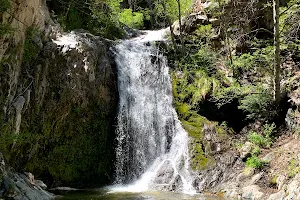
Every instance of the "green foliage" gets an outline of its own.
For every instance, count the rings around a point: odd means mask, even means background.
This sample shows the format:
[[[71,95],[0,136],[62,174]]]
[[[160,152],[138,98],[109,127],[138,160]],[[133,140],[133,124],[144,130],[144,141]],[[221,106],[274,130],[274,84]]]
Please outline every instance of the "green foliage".
[[[261,152],[261,150],[259,146],[256,146],[252,149],[251,154],[253,156],[258,156]]]
[[[250,77],[250,78],[253,82],[254,83],[258,81],[259,82],[265,77],[270,77],[270,76],[273,72],[273,63],[274,59],[273,50],[273,46],[270,45],[262,48],[261,45],[258,45],[258,50],[257,50],[253,53],[247,53],[241,55],[241,56],[233,58],[233,69],[240,77],[243,74],[255,74],[255,77]]]
[[[273,141],[272,136],[276,127],[277,126],[274,123],[270,124],[265,124],[263,127],[262,135],[254,131],[252,131],[248,134],[248,138],[250,142],[256,145],[257,145],[258,148],[256,150],[254,147],[253,151],[256,152],[260,151],[260,149],[258,150],[259,147],[266,148],[270,148],[271,145]],[[254,154],[256,154],[255,152]]]
[[[122,38],[124,34],[119,22],[119,15],[121,11],[120,6],[121,1],[117,0],[108,0],[104,1],[100,0],[88,0],[83,3],[78,0],[53,0],[53,3],[50,5],[50,9],[55,11],[56,19],[66,30],[85,29],[96,35],[100,35],[109,39],[117,39]]]
[[[100,0],[94,0],[91,4],[90,9],[91,15],[91,19],[89,23],[88,21],[88,30],[92,32],[92,33],[96,35],[100,35],[109,39],[115,39],[122,38],[124,34],[124,33],[120,25],[119,20],[121,10],[120,7],[120,3],[123,1],[117,0],[108,0],[104,2]]]
[[[291,159],[289,163],[288,170],[288,177],[291,178],[296,177],[294,176],[300,172],[300,168],[299,164],[296,159]]]
[[[205,38],[209,40],[205,42],[209,42],[211,38],[214,34],[213,32],[212,25],[210,24],[206,25],[203,25],[199,26],[199,28],[193,33],[197,36],[195,37]],[[200,38],[195,38],[198,39]]]
[[[266,90],[258,93],[250,94],[246,96],[242,99],[239,107],[237,108],[241,109],[247,113],[247,117],[250,119],[256,119],[260,118],[269,119],[275,115],[275,114],[276,113],[272,112],[273,98],[271,94],[267,91]]]
[[[246,164],[247,167],[258,169],[262,169],[265,163],[262,161],[256,156],[252,156],[248,158],[245,164]]]
[[[64,25],[67,30],[70,30],[79,29],[83,27],[85,27],[85,23],[86,23],[84,19],[82,18],[83,16],[78,9],[77,9],[74,7],[76,6],[71,4],[69,8],[68,15],[64,16],[60,19],[61,24]]]
[[[234,80],[227,79],[226,82],[231,86],[227,87],[223,87],[218,90],[217,91],[217,92],[213,94],[213,98],[217,105],[220,107],[228,103],[230,103],[235,99],[240,99],[241,97],[246,95],[250,93],[256,89],[252,86],[242,86],[237,82]]]
[[[186,67],[190,69],[202,69],[206,71],[208,73],[212,73],[212,74],[216,72],[215,70],[217,58],[217,54],[208,46],[206,45],[204,45],[200,47],[200,48],[196,53],[192,54],[184,60],[189,62],[185,62],[187,66]]]
[[[111,17],[108,13],[97,11],[95,11],[90,22],[88,23],[88,27],[87,27],[90,32],[96,35],[100,35],[106,38],[111,39],[115,39],[122,38],[124,34],[123,30],[121,28],[119,23],[112,20],[112,15]]]
[[[181,107],[183,105],[188,105],[190,110],[196,110],[200,103],[211,95],[215,94],[219,91],[222,86],[221,80],[222,74],[217,71],[215,64],[217,60],[216,54],[207,46],[202,46],[198,51],[183,58],[175,61],[175,67],[179,71],[172,73],[173,85],[173,93],[177,103],[178,103],[177,107]]]
[[[9,9],[11,6],[11,1],[9,0],[0,0],[0,13],[2,13]]]
[[[300,19],[300,4],[299,0],[292,0],[287,2],[287,6],[285,7],[281,7],[280,10],[281,14],[280,15],[280,24],[279,22],[281,32],[284,39],[283,42],[286,43],[293,43],[295,40],[300,39],[299,34],[300,32],[298,28],[297,29],[297,24]]]
[[[26,37],[24,45],[24,49],[23,60],[22,59],[23,64],[29,64],[37,58],[39,53],[40,49],[36,43],[34,41],[34,37],[39,34],[38,30],[37,30],[33,27],[32,27],[27,30]]]
[[[270,185],[276,186],[277,184],[278,175],[277,174],[272,177],[271,178],[269,181]]]
[[[256,145],[260,146],[258,147],[266,148],[270,148],[270,147],[272,143],[272,138],[271,140],[270,136],[266,136],[264,137],[263,135],[256,133],[258,132],[251,131],[248,135],[248,137],[249,141]]]
[[[177,0],[165,0],[166,10],[167,13],[164,13],[162,2],[158,0],[155,0],[154,3],[154,13],[156,14],[156,18],[158,19],[160,18],[164,18],[165,15],[167,15],[169,19],[173,22],[176,20],[178,20],[178,7]],[[190,8],[192,4],[192,0],[182,0],[180,1],[181,11],[181,16],[186,15],[190,12]]]
[[[265,124],[264,127],[263,133],[265,137],[271,139],[271,137],[274,132],[276,128],[276,127],[275,123],[271,123],[273,124]]]
[[[144,18],[143,13],[136,12],[132,12],[132,10],[130,9],[124,9],[120,14],[120,22],[121,22],[127,25],[128,27],[133,28],[139,29],[143,28],[143,22]]]
[[[253,131],[249,133],[248,136],[249,141],[253,143],[254,144],[259,145],[257,146],[264,147],[266,145],[266,141],[264,137],[256,132]]]
[[[14,29],[8,24],[0,24],[0,36],[4,36],[5,34],[9,34],[14,32]]]
[[[177,77],[176,74],[173,74],[173,89],[174,97],[177,98],[178,102],[184,103],[188,103],[189,107],[191,108],[195,107],[205,99],[206,99],[207,95],[211,93],[215,93],[220,87],[220,83],[217,79],[213,77],[209,77],[205,71],[206,70],[199,69],[195,69],[197,70],[184,70],[180,76],[181,77]]]

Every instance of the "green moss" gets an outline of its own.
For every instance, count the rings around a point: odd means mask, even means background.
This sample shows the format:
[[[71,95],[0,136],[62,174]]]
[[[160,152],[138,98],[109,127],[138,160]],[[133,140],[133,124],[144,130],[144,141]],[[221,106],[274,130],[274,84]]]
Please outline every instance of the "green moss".
[[[192,139],[192,141],[189,146],[189,150],[191,157],[191,166],[193,170],[201,170],[206,169],[209,167],[213,166],[215,162],[213,158],[209,156],[209,152],[204,152],[204,147],[207,151],[208,149],[209,148],[205,148],[205,144],[203,142],[204,137],[203,132],[203,126],[206,124],[212,124],[212,122],[211,122],[204,117],[196,114],[192,113],[190,119],[189,117],[188,121],[182,120],[182,124],[184,128]],[[219,134],[221,135],[225,133],[222,128],[217,128],[220,132]]]
[[[204,124],[210,124],[211,122],[204,117],[196,114],[195,113],[191,113],[190,112],[191,116],[187,121],[183,120],[182,121],[183,126],[185,130],[190,134],[188,135],[194,138],[194,139],[198,139],[202,140],[203,138],[203,128]]]
[[[14,32],[14,29],[9,25],[11,24],[0,24],[0,37],[6,35],[6,34],[10,34]]]
[[[0,0],[0,13],[3,13],[11,7],[11,3],[10,2],[12,1],[8,0]]]
[[[191,157],[191,166],[193,170],[202,170],[214,165],[215,162],[213,158],[209,156],[210,150],[209,152],[210,146],[204,143],[203,127],[206,125],[213,125],[215,128],[217,137],[221,139],[227,138],[227,132],[223,126],[218,126],[218,123],[214,122],[211,122],[204,117],[197,114],[196,110],[198,103],[205,99],[205,96],[209,93],[217,91],[219,86],[219,82],[213,78],[209,77],[206,72],[201,69],[196,69],[191,72],[186,70],[179,74],[172,73],[172,77],[173,93],[175,101],[176,109],[178,115],[181,120],[183,127],[188,133],[192,140],[192,141],[189,145],[189,150]],[[201,65],[211,65],[212,60],[209,59],[202,62]],[[199,56],[205,53],[201,51],[198,56]]]
[[[1,133],[0,144],[1,150],[10,164],[18,170],[19,169],[33,172],[37,176],[43,176],[52,177],[55,182],[76,186],[87,184],[106,184],[110,178],[109,175],[112,174],[113,162],[113,130],[111,125],[113,118],[107,106],[99,100],[98,102],[90,102],[89,106],[79,107],[66,104],[64,105],[57,104],[56,109],[48,110],[49,105],[46,106],[47,114],[41,113],[35,113],[35,118],[31,118],[33,123],[27,131],[20,132],[19,135],[11,134],[11,132]],[[14,149],[10,148],[15,141]],[[25,121],[28,115],[24,115]]]
[[[24,45],[24,49],[23,60],[22,59],[23,64],[32,64],[30,63],[37,59],[40,49],[36,43],[34,41],[34,37],[39,34],[39,31],[33,27],[29,27],[26,33],[26,37]]]
[[[178,117],[182,118],[186,118],[190,115],[189,110],[190,110],[190,106],[186,103],[178,103],[176,106],[176,110],[177,110],[180,116]]]

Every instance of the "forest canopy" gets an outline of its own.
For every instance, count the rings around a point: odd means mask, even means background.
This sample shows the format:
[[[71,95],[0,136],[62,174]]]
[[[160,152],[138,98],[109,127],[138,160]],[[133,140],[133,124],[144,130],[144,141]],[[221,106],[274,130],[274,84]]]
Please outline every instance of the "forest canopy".
[[[77,0],[53,0],[47,3],[55,19],[66,29],[70,30],[82,28],[88,30],[94,34],[103,36],[112,39],[121,38],[123,34],[122,28],[124,25],[131,28],[142,29],[156,29],[168,26],[167,17],[172,23],[178,18],[178,2],[180,3],[181,11],[182,16],[190,12],[192,5],[192,0],[138,0],[87,0],[83,1]]]

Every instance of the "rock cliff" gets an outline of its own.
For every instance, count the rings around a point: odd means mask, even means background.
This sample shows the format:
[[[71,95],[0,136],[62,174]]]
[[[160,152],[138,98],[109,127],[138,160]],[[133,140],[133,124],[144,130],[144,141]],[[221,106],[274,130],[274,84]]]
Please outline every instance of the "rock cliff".
[[[82,31],[64,33],[60,27],[51,20],[44,0],[30,0],[20,1],[16,0],[10,2],[0,15],[1,28],[0,49],[0,133],[0,150],[3,154],[6,162],[18,171],[29,171],[40,177],[47,179],[49,184],[58,185],[62,183],[71,185],[94,184],[100,184],[109,183],[112,172],[113,159],[114,119],[117,106],[118,95],[116,81],[116,71],[109,53],[111,42]]]

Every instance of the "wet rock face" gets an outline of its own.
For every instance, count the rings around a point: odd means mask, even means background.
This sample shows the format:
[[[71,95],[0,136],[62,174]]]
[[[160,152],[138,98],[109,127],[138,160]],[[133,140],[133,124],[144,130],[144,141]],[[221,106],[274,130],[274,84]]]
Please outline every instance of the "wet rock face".
[[[3,157],[1,153],[0,154],[0,197],[4,197],[6,199],[13,199],[36,200],[46,200],[53,199],[55,196],[52,194],[44,190],[48,187],[40,180],[35,180],[34,176],[30,173],[16,173],[14,172],[10,169],[6,169],[5,162]]]
[[[45,163],[49,163],[50,168],[43,169],[56,179],[71,182],[76,181],[88,182],[91,180],[102,184],[107,182],[112,170],[113,160],[114,119],[117,107],[118,96],[117,85],[117,75],[109,51],[110,45],[107,41],[84,32],[77,32],[64,35],[45,44],[41,54],[42,60],[36,65],[35,76],[36,83],[32,91],[30,105],[23,119],[30,119],[36,122],[27,127],[35,132],[42,128],[44,135],[52,134],[56,135],[58,140],[62,140],[66,143],[63,144],[58,141],[52,143],[50,147],[50,151],[43,151],[42,155],[50,157],[50,161],[44,160]],[[33,119],[29,116],[35,106],[40,108]],[[57,159],[64,163],[66,159],[70,164],[59,166],[55,164]],[[73,159],[67,155],[76,155]],[[43,123],[35,124],[42,119]],[[38,162],[34,165],[37,169]],[[66,173],[58,172],[62,170]],[[42,158],[36,157],[37,160]],[[48,129],[47,126],[52,128]]]
[[[11,77],[16,83],[13,88],[4,87],[0,91],[0,95],[6,104],[4,109],[0,111],[0,125],[5,124],[6,130],[1,130],[1,137],[9,137],[11,133],[19,133],[20,137],[24,135],[31,140],[32,146],[28,149],[27,142],[22,140],[15,140],[14,149],[8,144],[0,149],[10,164],[17,170],[24,170],[24,167],[38,176],[42,174],[54,181],[71,184],[76,183],[84,184],[91,181],[102,184],[107,183],[112,172],[114,152],[113,147],[115,116],[118,101],[117,76],[113,60],[110,56],[110,42],[85,32],[80,32],[67,34],[55,32],[56,28],[46,34],[58,37],[44,40],[42,47],[36,59],[21,66],[17,76],[9,75],[3,80],[0,73],[0,83],[4,86],[12,82]]]
[[[13,173],[9,172],[7,176],[5,176],[4,181],[4,191],[3,196],[6,198],[30,200],[48,200],[53,199],[56,197],[54,195],[45,191],[43,187],[36,183],[41,183],[43,182],[39,181],[33,179],[29,179],[31,178],[25,175],[27,174]],[[44,182],[43,185],[45,185]]]
[[[197,170],[194,181],[193,186],[198,192],[207,191],[219,191],[217,190],[223,186],[221,185],[235,178],[242,169],[243,169],[244,165],[242,161],[239,157],[238,151],[230,150],[231,137],[227,134],[225,130],[212,123],[208,123],[203,125],[202,130],[203,135],[203,139],[201,142],[202,148],[204,155],[207,160],[205,164],[202,168]],[[192,146],[197,145],[194,140],[191,144]]]
[[[171,167],[171,162],[169,161],[165,161],[165,162],[158,171],[157,174],[155,181],[155,183],[160,184],[169,184],[171,181],[174,175],[174,170],[172,166]]]
[[[238,157],[237,153],[232,151],[228,151],[218,155],[215,155],[214,160],[215,158],[215,162],[214,166],[210,167],[209,169],[203,170],[199,172],[198,173],[197,177],[194,182],[194,186],[199,192],[208,190],[213,191],[218,191],[223,185],[225,183],[234,179],[243,168],[244,165],[242,161]]]
[[[154,182],[155,186],[153,187],[160,190],[169,191],[182,191],[183,189],[183,182],[181,176],[177,174],[176,176],[174,170],[174,169],[170,161],[166,160],[164,163],[158,171],[157,174],[156,178]]]

